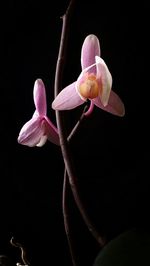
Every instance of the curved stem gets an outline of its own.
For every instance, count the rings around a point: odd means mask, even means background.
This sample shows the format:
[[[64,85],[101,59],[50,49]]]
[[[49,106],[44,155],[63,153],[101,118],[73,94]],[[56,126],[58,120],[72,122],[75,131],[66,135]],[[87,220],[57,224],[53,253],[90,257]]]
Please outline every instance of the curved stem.
[[[87,116],[91,115],[92,111],[93,113],[94,105],[92,101],[90,101],[90,106],[86,112],[85,112],[84,116],[89,117]]]
[[[63,189],[62,202],[63,215],[64,221],[64,225],[67,238],[70,251],[72,261],[73,265],[73,266],[77,266],[76,256],[75,255],[73,242],[71,236],[69,222],[68,205],[67,206],[68,198],[68,190],[69,186],[67,185],[69,185],[67,173],[66,169],[65,168],[64,175]]]
[[[68,205],[68,188],[69,180],[66,169],[65,167],[64,174],[63,188],[62,199],[62,208],[64,221],[64,225],[67,238],[70,252],[73,265],[73,266],[77,266],[77,262],[76,260],[74,244],[71,236],[69,220]],[[75,134],[81,123],[85,117],[85,111],[87,110],[88,106],[86,105],[80,118],[74,127],[67,139],[68,139],[69,142]]]
[[[56,110],[56,119],[60,140],[60,144],[63,158],[68,177],[71,188],[74,198],[74,199],[83,219],[89,230],[93,236],[100,245],[102,247],[105,243],[103,239],[99,234],[93,225],[88,216],[86,212],[78,192],[77,184],[77,180],[71,152],[68,140],[67,139],[67,134],[64,122],[64,112]],[[68,31],[69,24],[69,20],[72,8],[73,8],[74,0],[71,0],[70,4],[66,12],[63,16],[62,18],[63,22],[62,29],[60,44],[58,58],[56,67],[55,80],[55,98],[62,89],[62,79],[64,67],[65,54],[66,50]],[[68,229],[67,218],[67,214],[65,214],[66,209],[65,208],[65,199],[64,197],[63,202],[64,220],[66,228],[67,236],[68,236],[69,228]],[[73,135],[76,130],[75,128],[68,139]],[[65,181],[63,190],[64,188],[64,192],[65,190],[66,181]],[[72,256],[74,265],[75,265],[75,261]],[[70,248],[72,248],[71,246],[71,242],[69,242]],[[72,251],[73,252],[71,249],[71,253],[73,257],[73,255]],[[68,241],[70,241],[70,238],[68,237]],[[66,180],[66,176],[65,175],[65,180]],[[65,193],[64,196],[65,198]]]
[[[75,1],[76,0],[71,0],[69,5],[67,9],[65,14],[61,17],[63,22],[62,27],[62,29],[60,43],[58,57],[56,67],[55,77],[54,92],[55,98],[60,91],[61,91],[62,87],[62,78],[64,66],[65,57],[67,42],[68,33],[69,27],[69,22],[68,24],[71,14]],[[56,111],[56,116],[59,112],[60,111]]]
[[[63,157],[66,169],[68,174],[69,180],[70,185],[72,190],[75,201],[82,216],[86,225],[91,233],[100,245],[103,246],[104,242],[102,238],[97,231],[93,225],[85,211],[85,209],[77,191],[78,191],[77,186],[77,180],[73,162],[73,160],[68,141],[67,140],[67,134],[66,129],[64,123],[64,119],[63,112],[61,111],[56,110],[56,119],[60,140],[60,144]],[[61,91],[62,87],[62,79],[64,66],[65,50],[67,43],[68,24],[70,15],[70,11],[73,3],[74,1],[72,0],[67,11],[63,17],[62,16],[63,21],[63,25],[62,29],[60,45],[57,63],[56,67],[55,82],[55,97]]]
[[[77,180],[76,176],[70,176],[68,175],[69,182],[71,187],[76,204],[81,214],[83,219],[89,230],[100,245],[102,247],[104,246],[106,241],[102,238],[98,232],[90,219],[82,202],[78,190]],[[72,138],[75,134],[81,124],[86,117],[87,112],[90,110],[91,106],[91,104],[89,108],[87,111],[88,106],[85,106],[85,107],[82,114],[80,118],[77,122],[67,139],[68,141],[69,142],[70,142]],[[69,164],[71,162],[70,160]],[[71,165],[68,166],[71,167]],[[75,174],[75,169],[74,172]],[[66,172],[66,169],[65,170]]]
[[[85,115],[87,111],[86,111],[88,107],[87,104],[84,108],[81,116],[77,122],[69,135],[67,139],[68,141],[69,142],[75,134],[81,123],[85,117]]]

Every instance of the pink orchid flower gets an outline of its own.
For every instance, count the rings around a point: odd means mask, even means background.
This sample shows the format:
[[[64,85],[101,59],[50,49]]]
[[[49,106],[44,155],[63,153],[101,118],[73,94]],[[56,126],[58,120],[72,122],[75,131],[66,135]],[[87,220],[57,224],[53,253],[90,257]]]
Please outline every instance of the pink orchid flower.
[[[88,100],[92,101],[91,102],[91,106],[95,105],[100,108],[115,115],[122,116],[125,114],[124,104],[116,93],[112,91],[112,77],[106,64],[100,56],[100,44],[98,39],[95,35],[91,34],[86,37],[83,44],[81,52],[81,63],[82,71],[77,80],[62,90],[57,96],[54,100],[52,104],[52,108],[56,110],[67,110],[72,109],[84,103]]]
[[[18,139],[18,143],[24,145],[26,145],[30,147],[37,146],[43,146],[47,140],[47,139],[53,143],[57,145],[59,145],[59,138],[57,129],[49,119],[46,114],[47,112],[46,96],[45,87],[43,82],[41,79],[37,79],[35,82],[34,86],[33,95],[35,106],[36,109],[32,117],[22,128],[19,134]]]

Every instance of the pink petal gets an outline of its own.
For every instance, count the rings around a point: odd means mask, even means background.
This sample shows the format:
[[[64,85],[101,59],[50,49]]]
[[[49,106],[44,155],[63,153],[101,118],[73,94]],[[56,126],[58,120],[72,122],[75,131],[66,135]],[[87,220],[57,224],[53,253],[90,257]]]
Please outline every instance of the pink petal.
[[[95,35],[91,34],[92,35],[88,35],[85,39],[82,47],[81,54],[81,62],[82,70],[86,68],[95,63],[95,56],[100,56],[100,44],[98,39]]]
[[[32,118],[38,118],[39,116],[39,114],[36,109],[33,114]]]
[[[46,97],[45,87],[43,81],[40,79],[38,79],[35,81],[33,94],[35,106],[37,111],[39,115],[44,115],[42,116],[46,115],[47,110]]]
[[[41,136],[41,138],[38,144],[36,144],[37,147],[41,147],[45,144],[47,140],[47,136],[46,135],[42,135],[44,136]]]
[[[104,110],[105,111],[106,111],[118,116],[122,116],[121,117],[125,115],[125,108],[123,103],[119,96],[114,92],[111,90],[109,99],[108,104],[108,105],[104,107],[99,98],[98,97],[94,99],[92,99],[92,102],[98,107]]]
[[[52,108],[56,110],[69,110],[74,108],[84,103],[84,99],[83,101],[76,91],[75,86],[76,82],[74,82],[62,90],[56,97],[52,103]]]
[[[48,139],[48,140],[57,145],[60,145],[58,130],[57,129],[54,125],[48,118],[49,117],[45,117],[45,132]]]
[[[109,98],[112,85],[112,77],[110,73],[108,68],[103,59],[97,56],[96,57],[96,62],[97,74],[97,78],[100,79],[102,86],[102,91],[99,97],[100,97],[102,103],[105,107],[107,105]]]
[[[22,128],[19,134],[18,139],[18,143],[24,145],[26,145],[30,147],[36,146],[40,141],[41,137],[44,134],[43,129],[41,125],[41,118],[33,118],[27,122]]]

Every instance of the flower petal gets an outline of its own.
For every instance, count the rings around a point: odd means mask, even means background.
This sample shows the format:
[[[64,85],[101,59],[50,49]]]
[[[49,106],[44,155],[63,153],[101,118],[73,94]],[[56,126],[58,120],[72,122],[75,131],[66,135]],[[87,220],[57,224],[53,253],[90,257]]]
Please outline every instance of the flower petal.
[[[62,90],[56,97],[52,103],[52,108],[56,110],[67,110],[72,109],[84,103],[84,100],[82,100],[76,91],[75,86],[76,82],[74,82]]]
[[[37,147],[41,147],[45,144],[47,140],[47,136],[46,135],[42,135],[44,136],[41,136],[41,138],[38,144],[36,144]]]
[[[112,85],[112,77],[110,73],[108,68],[103,59],[97,56],[95,58],[96,62],[97,74],[97,78],[101,80],[102,88],[102,90],[99,96],[103,105],[106,106],[108,102],[109,98]]]
[[[81,62],[82,70],[86,68],[95,63],[95,56],[100,56],[100,44],[98,39],[95,35],[91,34],[86,37],[82,46],[81,55]]]
[[[118,116],[122,116],[121,117],[125,115],[125,108],[123,103],[119,96],[113,91],[111,89],[109,100],[107,106],[104,107],[99,98],[98,97],[94,99],[92,99],[92,102],[98,107],[104,110],[105,111],[106,111]]]
[[[43,128],[41,126],[41,118],[37,118],[35,117],[28,121],[22,128],[19,134],[18,139],[18,143],[24,145],[26,145],[30,147],[36,146],[40,141],[41,137],[42,136],[44,132],[43,133]]]
[[[46,115],[47,110],[46,97],[45,87],[43,81],[40,79],[38,79],[35,81],[33,94],[35,106],[37,111],[39,115],[44,115],[42,116]]]
[[[49,117],[45,117],[45,132],[48,139],[48,140],[57,145],[60,145],[58,130],[57,129],[54,125],[48,118]]]

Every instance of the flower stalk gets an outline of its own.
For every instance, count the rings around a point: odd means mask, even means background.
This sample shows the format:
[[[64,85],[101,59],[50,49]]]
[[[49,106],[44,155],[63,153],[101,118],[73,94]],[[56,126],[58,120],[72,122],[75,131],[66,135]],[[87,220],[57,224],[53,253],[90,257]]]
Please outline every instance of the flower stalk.
[[[101,247],[104,246],[105,243],[103,239],[97,231],[95,227],[93,225],[88,215],[85,210],[84,206],[79,195],[78,189],[77,180],[75,169],[71,152],[69,143],[67,139],[67,133],[65,129],[64,118],[64,113],[61,111],[56,110],[56,119],[59,136],[60,140],[60,144],[64,162],[68,177],[71,188],[75,201],[84,221],[88,228],[91,233]],[[62,89],[62,81],[64,65],[66,48],[67,44],[67,39],[69,27],[69,21],[74,2],[74,0],[72,0],[66,12],[62,17],[62,21],[63,21],[61,37],[59,50],[56,68],[55,79],[55,97],[59,94]]]

